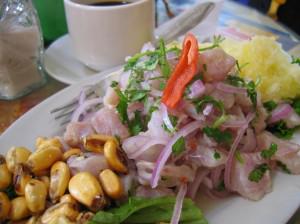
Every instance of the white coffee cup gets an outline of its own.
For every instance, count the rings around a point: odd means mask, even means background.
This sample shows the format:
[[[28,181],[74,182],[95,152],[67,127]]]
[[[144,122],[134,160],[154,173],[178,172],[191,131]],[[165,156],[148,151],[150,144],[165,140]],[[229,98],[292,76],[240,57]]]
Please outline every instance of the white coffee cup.
[[[152,40],[154,35],[155,15],[154,4],[155,0],[130,0],[129,4],[113,6],[96,6],[90,4],[102,2],[108,2],[108,0],[64,0],[69,33],[71,37],[72,43],[75,53],[75,57],[84,64],[93,69],[99,71],[124,63],[124,58],[138,52],[145,43]]]

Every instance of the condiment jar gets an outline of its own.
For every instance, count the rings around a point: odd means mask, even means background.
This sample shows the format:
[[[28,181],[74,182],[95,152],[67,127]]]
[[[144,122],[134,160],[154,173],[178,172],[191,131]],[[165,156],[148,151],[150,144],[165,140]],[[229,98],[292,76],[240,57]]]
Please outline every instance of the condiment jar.
[[[2,0],[0,7],[0,99],[5,99],[9,100],[18,98],[28,93],[44,84],[46,80],[43,70],[42,64],[43,52],[43,41],[40,27],[36,12],[32,4],[31,0]]]

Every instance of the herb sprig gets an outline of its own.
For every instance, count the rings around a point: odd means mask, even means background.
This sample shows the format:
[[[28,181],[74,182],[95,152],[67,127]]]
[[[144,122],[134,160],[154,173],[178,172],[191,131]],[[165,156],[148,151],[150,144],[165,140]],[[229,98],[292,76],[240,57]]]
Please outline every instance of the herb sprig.
[[[271,143],[270,147],[267,149],[262,150],[261,153],[262,158],[267,159],[271,159],[272,156],[276,153],[278,149],[277,144],[273,143]]]
[[[201,48],[200,47],[199,51],[204,51],[215,48],[220,47],[220,45],[225,39],[223,36],[219,35],[215,36],[213,36],[212,45],[207,47]]]
[[[263,177],[266,172],[270,169],[269,168],[267,164],[262,164],[260,165],[259,165],[250,172],[248,178],[250,181],[258,183]]]

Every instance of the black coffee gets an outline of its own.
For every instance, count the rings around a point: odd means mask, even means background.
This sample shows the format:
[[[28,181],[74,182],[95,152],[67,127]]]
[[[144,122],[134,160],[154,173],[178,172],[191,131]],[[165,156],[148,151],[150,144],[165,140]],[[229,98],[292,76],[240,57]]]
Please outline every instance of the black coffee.
[[[132,2],[128,1],[104,1],[102,2],[97,2],[89,4],[89,5],[94,6],[116,6],[129,4]]]

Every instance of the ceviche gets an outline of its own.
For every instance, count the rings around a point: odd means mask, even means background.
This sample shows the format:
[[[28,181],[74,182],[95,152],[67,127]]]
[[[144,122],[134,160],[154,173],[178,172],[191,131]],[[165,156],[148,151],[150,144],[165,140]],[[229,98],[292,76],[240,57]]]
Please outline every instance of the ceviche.
[[[292,174],[300,174],[300,145],[290,141],[300,124],[300,92],[293,91],[300,86],[299,59],[289,56],[281,51],[292,70],[299,73],[285,78],[292,80],[290,95],[282,91],[287,83],[274,81],[271,90],[266,89],[266,83],[270,83],[270,77],[279,80],[271,71],[273,65],[259,60],[255,66],[253,56],[247,63],[240,52],[234,51],[235,57],[230,55],[228,46],[221,47],[225,38],[216,35],[209,44],[199,44],[197,38],[192,34],[187,34],[181,46],[177,44],[166,45],[162,39],[156,48],[151,43],[145,44],[141,52],[126,59],[126,63],[118,81],[113,81],[103,97],[88,98],[82,90],[78,98],[78,106],[67,125],[63,136],[47,138],[42,136],[36,140],[36,148],[33,152],[25,147],[12,147],[5,156],[0,157],[0,221],[13,221],[26,220],[26,223],[89,223],[93,224],[146,223],[207,223],[206,219],[194,202],[197,194],[204,194],[213,199],[224,198],[236,194],[250,200],[259,200],[272,190],[272,175],[277,171]],[[266,74],[259,74],[251,66],[266,69]],[[252,41],[263,41],[255,36]],[[273,97],[275,93],[277,87],[278,97]],[[276,57],[273,55],[265,55],[264,57]]]

